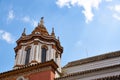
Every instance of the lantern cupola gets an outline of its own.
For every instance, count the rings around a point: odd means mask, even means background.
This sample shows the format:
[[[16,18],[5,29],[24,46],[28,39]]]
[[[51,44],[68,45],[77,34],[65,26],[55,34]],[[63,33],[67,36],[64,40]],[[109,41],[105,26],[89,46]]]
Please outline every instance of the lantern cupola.
[[[36,64],[43,63],[53,60],[58,66],[58,71],[61,72],[61,68],[60,64],[62,52],[63,52],[63,48],[60,43],[58,39],[56,39],[54,31],[54,27],[52,30],[52,32],[53,33],[49,34],[45,26],[44,25],[44,18],[42,17],[40,21],[40,24],[39,22],[36,28],[35,26],[35,28],[32,32],[32,33],[28,35],[25,32],[25,28],[24,30],[21,37],[16,41],[17,45],[14,49],[15,49],[15,55],[16,53],[15,62],[14,69],[20,68],[24,66]]]

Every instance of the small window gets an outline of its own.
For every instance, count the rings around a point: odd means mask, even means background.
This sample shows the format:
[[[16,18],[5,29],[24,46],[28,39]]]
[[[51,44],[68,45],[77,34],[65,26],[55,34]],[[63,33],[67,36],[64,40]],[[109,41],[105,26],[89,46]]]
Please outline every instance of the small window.
[[[23,80],[23,78],[18,79],[21,80]]]
[[[41,60],[42,64],[44,62],[46,62],[46,55],[47,49],[46,48],[42,48]]]
[[[35,34],[40,34],[40,32],[35,32]]]
[[[21,76],[16,79],[17,80],[25,80],[23,76]]]
[[[26,49],[26,55],[25,64],[26,66],[29,62],[30,52],[31,48],[27,48],[29,49]]]

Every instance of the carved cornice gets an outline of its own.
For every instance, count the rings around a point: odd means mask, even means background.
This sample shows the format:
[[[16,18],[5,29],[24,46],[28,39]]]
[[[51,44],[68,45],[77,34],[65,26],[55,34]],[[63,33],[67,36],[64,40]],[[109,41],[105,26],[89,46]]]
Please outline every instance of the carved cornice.
[[[46,36],[39,34],[30,34],[32,35],[27,35],[27,36],[23,38],[21,36],[21,38],[17,40],[17,45],[19,45],[14,48],[16,53],[17,51],[21,45],[19,44],[21,43],[25,43],[30,41],[34,41],[35,43],[34,39],[39,39],[43,41],[50,42],[54,42],[57,49],[62,53],[63,52],[63,48],[60,44],[59,40],[56,39],[50,36]]]
[[[12,76],[18,74],[19,73],[23,73],[28,72],[33,70],[40,69],[48,67],[52,67],[52,71],[58,70],[57,69],[58,67],[56,63],[52,60],[50,61],[48,61],[44,63],[40,63],[31,65],[26,65],[21,68],[20,68],[13,70],[1,73],[0,74],[0,79],[6,77]]]
[[[33,41],[34,45],[38,45],[39,41],[34,41],[34,43]]]
[[[40,63],[38,61],[34,60],[33,59],[30,63],[30,64],[33,63]]]
[[[103,60],[108,59],[115,58],[116,57],[120,57],[120,51],[115,51],[117,52],[113,52],[109,53],[96,56],[87,58],[85,59],[78,60],[76,61],[70,62],[63,68],[66,68],[79,65],[85,64],[89,63]]]
[[[16,65],[13,67],[23,67],[25,65]]]

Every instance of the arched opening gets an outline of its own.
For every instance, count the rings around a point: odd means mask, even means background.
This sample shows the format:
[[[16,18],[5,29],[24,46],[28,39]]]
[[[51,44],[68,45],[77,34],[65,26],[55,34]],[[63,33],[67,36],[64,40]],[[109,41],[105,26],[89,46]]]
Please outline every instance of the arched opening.
[[[41,59],[41,63],[46,62],[46,54],[47,50],[44,46],[42,49]]]
[[[23,80],[23,78],[18,79],[21,80]]]
[[[17,80],[24,80],[24,78],[25,77],[21,76],[16,79]]]
[[[26,53],[25,64],[26,65],[29,63],[30,53],[31,48],[27,48],[26,51]]]

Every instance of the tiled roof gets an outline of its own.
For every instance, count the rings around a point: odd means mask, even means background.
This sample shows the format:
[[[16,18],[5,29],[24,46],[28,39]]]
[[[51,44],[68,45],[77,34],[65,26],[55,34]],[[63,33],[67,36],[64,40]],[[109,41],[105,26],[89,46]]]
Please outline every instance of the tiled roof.
[[[51,66],[52,68],[56,70],[58,67],[56,63],[52,60],[50,61],[48,61],[44,63],[40,63],[31,65],[26,65],[21,68],[15,69],[16,70],[11,70],[6,72],[0,73],[0,78],[3,78],[7,76],[7,77],[13,75],[20,73],[22,73],[36,69],[41,68],[42,70],[42,68]]]
[[[101,78],[95,79],[93,80],[120,80],[120,75],[115,75],[117,76],[109,76]]]
[[[108,67],[98,68],[90,70],[88,70],[80,72],[68,74],[62,77],[54,79],[57,80],[69,80],[67,78],[79,75],[81,76],[82,75],[86,75],[86,74],[95,72],[105,70],[111,69],[115,68],[113,69],[120,68],[120,64],[117,65],[109,66]],[[99,79],[95,79],[98,80],[99,80]],[[101,80],[102,79],[100,79],[100,80]],[[103,80],[104,80],[104,79],[103,78]],[[107,78],[107,80],[108,80],[108,79]]]
[[[100,55],[92,57],[91,57],[84,59],[79,60],[71,62],[70,62],[65,66],[62,68],[66,68],[79,65],[88,63],[92,62],[99,61],[112,58],[119,57],[120,57],[120,51],[115,51],[117,52],[112,52]]]

